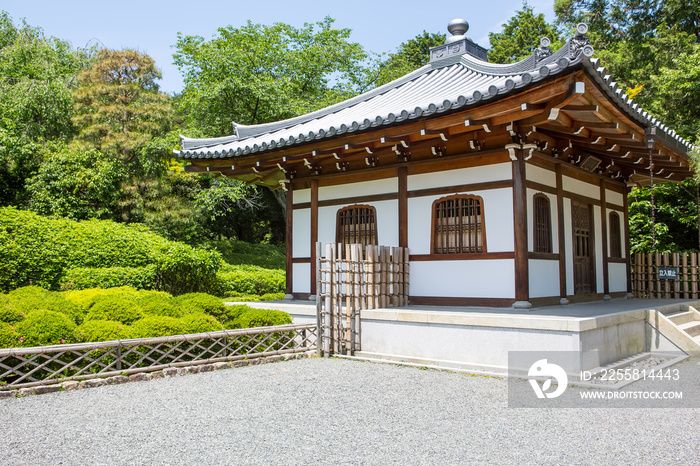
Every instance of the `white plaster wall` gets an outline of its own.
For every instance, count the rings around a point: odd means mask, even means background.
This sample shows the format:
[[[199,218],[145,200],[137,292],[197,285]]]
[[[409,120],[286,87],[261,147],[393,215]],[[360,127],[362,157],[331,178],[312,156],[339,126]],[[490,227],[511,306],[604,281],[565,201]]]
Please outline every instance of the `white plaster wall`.
[[[609,289],[610,292],[623,292],[627,291],[627,267],[625,263],[608,263]]]
[[[564,213],[564,235],[565,245],[566,281],[567,295],[574,295],[574,277],[573,254],[573,243],[572,220],[572,213],[571,200],[565,197],[563,201]]]
[[[556,208],[557,206],[557,200],[556,195],[545,193],[541,193],[548,197],[550,202],[551,234],[552,233],[552,253],[558,253],[559,249],[558,238],[558,217]],[[533,213],[534,209],[534,195],[541,192],[527,188],[527,210],[528,232],[528,251],[534,251],[534,217]]]
[[[292,293],[309,293],[310,289],[311,263],[297,263],[292,265]]]
[[[595,199],[600,199],[600,187],[597,185],[584,182],[563,175],[563,183],[562,185],[564,190],[584,196],[586,196]]]
[[[414,190],[448,186],[504,180],[508,180],[512,179],[512,170],[510,162],[498,164],[481,166],[458,169],[440,172],[411,175],[407,177],[407,182],[408,190]]]
[[[513,197],[511,188],[496,189],[454,194],[472,194],[483,198],[484,219],[486,230],[486,240],[487,252],[510,252],[514,250],[513,236],[514,232],[513,221]],[[427,196],[408,199],[408,244],[411,254],[429,254],[431,250],[432,208],[433,202],[448,195]]]
[[[310,217],[311,209],[299,209],[293,211],[293,233],[292,254],[293,258],[299,258],[310,257]]]
[[[609,203],[619,206],[622,208],[624,204],[624,195],[615,191],[610,190],[606,188],[606,202]]]
[[[601,220],[601,208],[598,206],[594,206],[593,209],[594,243],[595,252],[596,282],[596,288],[598,293],[604,293],[603,264],[602,230]]]
[[[398,201],[395,200],[362,203],[368,205],[375,207],[376,211],[378,240],[378,244],[384,246],[398,246]],[[346,205],[339,205],[337,206],[328,206],[319,208],[318,240],[322,242],[335,242],[336,236],[337,212]],[[354,196],[363,195],[360,193],[355,193]]]
[[[411,261],[410,266],[410,295],[415,296],[451,297],[496,298],[507,298],[514,299],[514,261],[510,259],[497,260],[441,261]]]
[[[306,203],[311,201],[311,190],[308,188],[304,189],[292,190],[293,203],[295,204]]]
[[[548,297],[555,296],[559,296],[559,262],[552,260],[535,260],[531,259],[528,263],[529,281],[529,294],[530,298]]]
[[[353,183],[319,187],[319,201],[379,194],[394,193],[398,193],[398,178],[391,178]]]
[[[528,164],[526,166],[526,178],[528,181],[532,181],[552,187],[556,187],[556,173],[552,171],[534,165]]]

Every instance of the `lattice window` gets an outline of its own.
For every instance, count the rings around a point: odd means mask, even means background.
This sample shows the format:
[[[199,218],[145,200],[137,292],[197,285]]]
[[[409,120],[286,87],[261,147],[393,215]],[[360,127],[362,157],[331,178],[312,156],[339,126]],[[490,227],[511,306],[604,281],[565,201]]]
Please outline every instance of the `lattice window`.
[[[620,218],[619,214],[615,212],[611,212],[609,215],[610,237],[610,257],[618,258],[622,258],[622,246],[621,235]]]
[[[549,197],[541,193],[537,193],[533,199],[533,228],[534,252],[545,253],[552,253],[551,213]]]
[[[486,247],[483,208],[483,202],[481,197],[465,195],[456,195],[436,200],[433,205],[432,226],[432,253],[437,254],[468,253],[479,253],[486,252]]]
[[[337,214],[336,237],[336,242],[346,244],[377,245],[377,231],[376,210],[374,207],[366,205],[356,205],[341,208]]]

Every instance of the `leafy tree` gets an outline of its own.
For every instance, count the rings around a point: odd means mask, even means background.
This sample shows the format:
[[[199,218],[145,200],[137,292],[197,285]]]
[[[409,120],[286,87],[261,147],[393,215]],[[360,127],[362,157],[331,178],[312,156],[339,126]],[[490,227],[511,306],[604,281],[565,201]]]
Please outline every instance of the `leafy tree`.
[[[74,145],[61,148],[47,155],[37,174],[28,180],[27,187],[30,197],[30,208],[41,215],[56,216],[76,220],[95,218],[103,219],[112,217],[112,212],[119,193],[119,187],[123,173],[122,165],[114,159],[106,156],[97,150]]]
[[[503,27],[503,31],[499,33],[489,33],[491,48],[488,52],[489,61],[496,63],[511,63],[519,61],[529,56],[539,47],[541,37],[548,37],[552,42],[552,48],[557,49],[563,44],[559,38],[559,33],[553,25],[547,23],[543,14],[535,14],[533,8],[524,2],[522,7]]]
[[[359,44],[348,41],[350,29],[333,29],[333,19],[326,17],[323,21],[297,28],[279,22],[271,26],[249,23],[239,29],[229,26],[218,29],[218,34],[209,40],[196,36],[179,35],[173,60],[184,75],[185,86],[180,102],[182,111],[186,114],[189,126],[209,136],[227,135],[232,133],[231,121],[249,125],[281,120],[324,107],[354,93],[356,85],[365,84],[362,63],[368,56]]]
[[[25,180],[37,172],[46,142],[69,139],[73,135],[74,129],[71,122],[72,106],[71,90],[76,73],[85,66],[89,58],[89,51],[72,49],[68,43],[52,37],[45,36],[42,30],[24,23],[16,27],[5,11],[0,13],[0,205],[22,204],[26,201]]]
[[[403,76],[425,65],[429,60],[430,48],[442,45],[445,41],[446,35],[441,33],[429,33],[423,30],[423,33],[401,44],[395,53],[389,55],[388,59],[378,65],[376,84],[381,85]]]
[[[135,50],[116,50],[101,49],[90,67],[78,75],[80,86],[75,92],[75,114],[73,121],[79,129],[78,139],[88,142],[105,153],[121,160],[130,176],[139,176],[151,174],[154,167],[151,153],[144,150],[153,139],[168,132],[172,123],[173,113],[169,96],[160,92],[156,81],[161,75],[152,58]]]

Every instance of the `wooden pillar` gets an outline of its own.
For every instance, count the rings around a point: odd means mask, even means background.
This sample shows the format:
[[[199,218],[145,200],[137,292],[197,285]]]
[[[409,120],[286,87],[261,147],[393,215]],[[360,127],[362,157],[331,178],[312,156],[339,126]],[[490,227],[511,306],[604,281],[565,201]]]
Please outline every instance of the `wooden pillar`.
[[[565,230],[563,184],[562,167],[561,163],[557,163],[555,167],[556,181],[557,204],[558,232],[559,264],[560,297],[563,304],[567,302],[566,298],[567,294],[566,261]]]
[[[398,217],[399,229],[398,233],[399,243],[399,247],[408,247],[408,228],[407,224],[408,216],[407,175],[407,167],[398,167]]]
[[[286,256],[286,294],[290,296],[293,292],[292,286],[293,266],[293,187],[291,180],[285,185],[287,186],[286,201],[286,232],[285,236]]]
[[[630,249],[629,219],[628,206],[628,201],[629,187],[623,195],[624,226],[624,246],[626,266],[627,280],[627,293],[632,294],[631,268]]]
[[[313,178],[310,186],[311,190],[310,235],[310,252],[311,256],[310,265],[311,270],[310,295],[316,295],[316,281],[317,277],[316,262],[316,244],[318,240],[318,192],[319,186],[318,179]]]
[[[516,302],[513,307],[520,308],[529,308],[529,279],[528,246],[526,171],[524,156],[530,148],[523,150],[522,146],[509,144],[506,148],[508,149],[512,160],[514,222],[514,242],[515,296]]]
[[[601,239],[602,245],[602,266],[603,264],[604,299],[609,299],[609,271],[608,264],[607,217],[605,179],[600,179],[600,190],[601,212],[601,229],[602,235]]]

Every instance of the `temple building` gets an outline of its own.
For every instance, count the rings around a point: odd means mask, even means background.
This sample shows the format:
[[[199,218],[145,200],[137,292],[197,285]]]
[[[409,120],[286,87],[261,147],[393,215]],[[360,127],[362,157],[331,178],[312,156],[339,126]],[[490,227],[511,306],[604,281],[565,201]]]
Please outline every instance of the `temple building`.
[[[227,177],[287,191],[287,294],[298,300],[316,295],[316,242],[360,243],[407,247],[410,251],[410,301],[414,304],[529,308],[533,306],[625,297],[630,291],[627,193],[632,186],[657,181],[680,181],[692,175],[687,153],[693,146],[633,102],[593,56],[585,24],[578,25],[575,35],[554,53],[545,37],[531,56],[512,65],[487,63],[485,50],[466,37],[467,21],[455,19],[448,28],[452,35],[445,44],[431,49],[428,64],[404,77],[333,106],[287,120],[251,126],[234,124],[232,136],[207,139],[182,138],[177,156],[192,163],[186,169],[191,172],[217,172]]]

